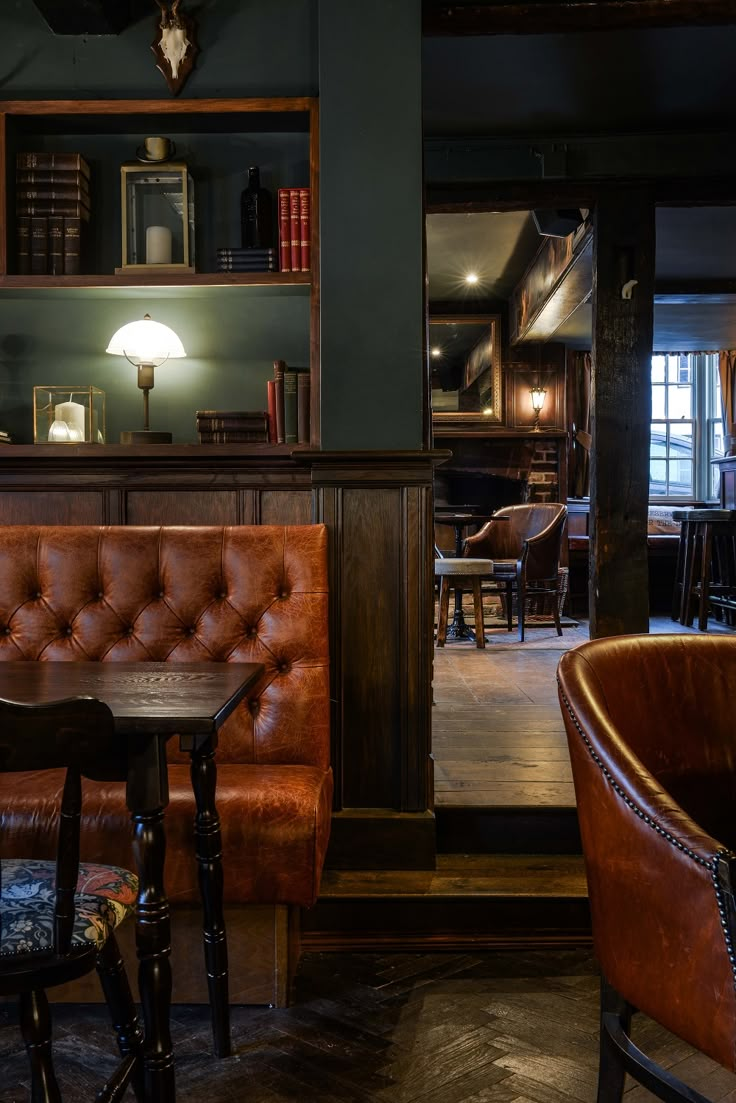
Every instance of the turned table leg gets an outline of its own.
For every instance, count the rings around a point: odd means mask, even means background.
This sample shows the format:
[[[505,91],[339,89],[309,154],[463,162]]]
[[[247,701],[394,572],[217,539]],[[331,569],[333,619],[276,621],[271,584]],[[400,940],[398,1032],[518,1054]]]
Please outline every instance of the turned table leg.
[[[214,1052],[217,1057],[229,1057],[231,1050],[228,981],[228,963],[223,901],[223,876],[220,822],[215,803],[216,779],[215,746],[212,738],[191,750],[191,779],[196,803],[195,834],[199,884],[202,901],[204,948],[212,1021]]]

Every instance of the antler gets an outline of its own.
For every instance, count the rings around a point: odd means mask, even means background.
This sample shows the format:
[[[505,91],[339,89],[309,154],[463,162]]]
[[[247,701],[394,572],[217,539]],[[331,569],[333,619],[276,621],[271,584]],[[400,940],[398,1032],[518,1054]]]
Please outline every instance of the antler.
[[[179,6],[180,6],[181,0],[173,0],[171,11],[172,17],[176,20]]]
[[[168,5],[161,0],[155,0],[155,2],[161,11],[162,19],[162,25],[165,26],[168,20]]]

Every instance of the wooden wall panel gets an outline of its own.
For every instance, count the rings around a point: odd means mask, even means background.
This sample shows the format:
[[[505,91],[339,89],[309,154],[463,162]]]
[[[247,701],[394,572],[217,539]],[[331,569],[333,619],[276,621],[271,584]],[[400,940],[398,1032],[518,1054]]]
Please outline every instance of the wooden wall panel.
[[[350,690],[343,700],[342,727],[352,744],[343,764],[343,804],[352,807],[401,806],[398,746],[401,689],[394,673],[400,668],[401,575],[396,554],[397,537],[400,531],[401,490],[351,488],[342,492],[342,561],[341,568],[343,663],[343,686]]]
[[[86,524],[108,524],[103,493],[96,490],[85,492],[70,487],[62,490],[40,490],[30,493],[20,490],[5,492],[0,491],[0,524],[47,524],[51,525]]]
[[[126,519],[128,524],[137,525],[226,525],[238,523],[238,491],[187,490],[183,489],[169,490],[146,489],[128,491],[126,497]]]
[[[313,508],[311,491],[303,491],[263,490],[258,496],[260,502],[258,522],[262,524],[308,524],[313,522]]]

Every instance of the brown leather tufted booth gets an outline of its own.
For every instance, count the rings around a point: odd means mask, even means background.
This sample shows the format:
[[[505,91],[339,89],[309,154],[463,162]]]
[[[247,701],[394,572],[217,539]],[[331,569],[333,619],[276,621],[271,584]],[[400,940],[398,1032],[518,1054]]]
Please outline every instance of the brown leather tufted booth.
[[[324,525],[205,527],[0,526],[0,661],[31,659],[115,661],[258,661],[266,666],[261,681],[223,727],[219,740],[217,802],[221,819],[226,905],[311,905],[316,898],[329,835],[332,793],[330,760],[327,559]],[[170,804],[166,813],[167,847],[166,882],[176,929],[176,905],[198,905],[199,895],[192,839],[194,804],[189,776],[189,757],[169,741]],[[59,788],[59,778],[18,775],[0,782],[0,805],[5,855],[42,856],[49,852],[47,808]],[[85,860],[123,864],[132,860],[130,823],[122,785],[87,783],[81,854]]]
[[[628,1036],[632,1008],[640,1010],[729,1069],[736,1072],[736,1012],[733,885],[736,838],[733,810],[736,791],[736,758],[733,731],[736,642],[730,637],[658,635],[613,637],[584,644],[562,656],[558,669],[560,700],[570,748],[590,900],[595,947],[604,977],[601,1010],[601,1062],[598,1097],[610,1103],[621,1098],[626,1070],[658,1094],[667,1075],[632,1045]],[[677,1094],[683,1087],[670,1077],[670,1099],[697,1097]]]

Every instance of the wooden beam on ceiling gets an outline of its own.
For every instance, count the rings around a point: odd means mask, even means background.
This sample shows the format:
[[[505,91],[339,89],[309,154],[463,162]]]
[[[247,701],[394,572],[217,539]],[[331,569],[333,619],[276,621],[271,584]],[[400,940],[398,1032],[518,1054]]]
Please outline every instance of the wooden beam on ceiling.
[[[444,0],[425,0],[423,11],[423,33],[428,36],[480,36],[484,35],[561,33],[575,31],[603,31],[617,29],[648,29],[662,27],[722,25],[736,22],[736,0],[497,0],[491,3],[449,3]]]

